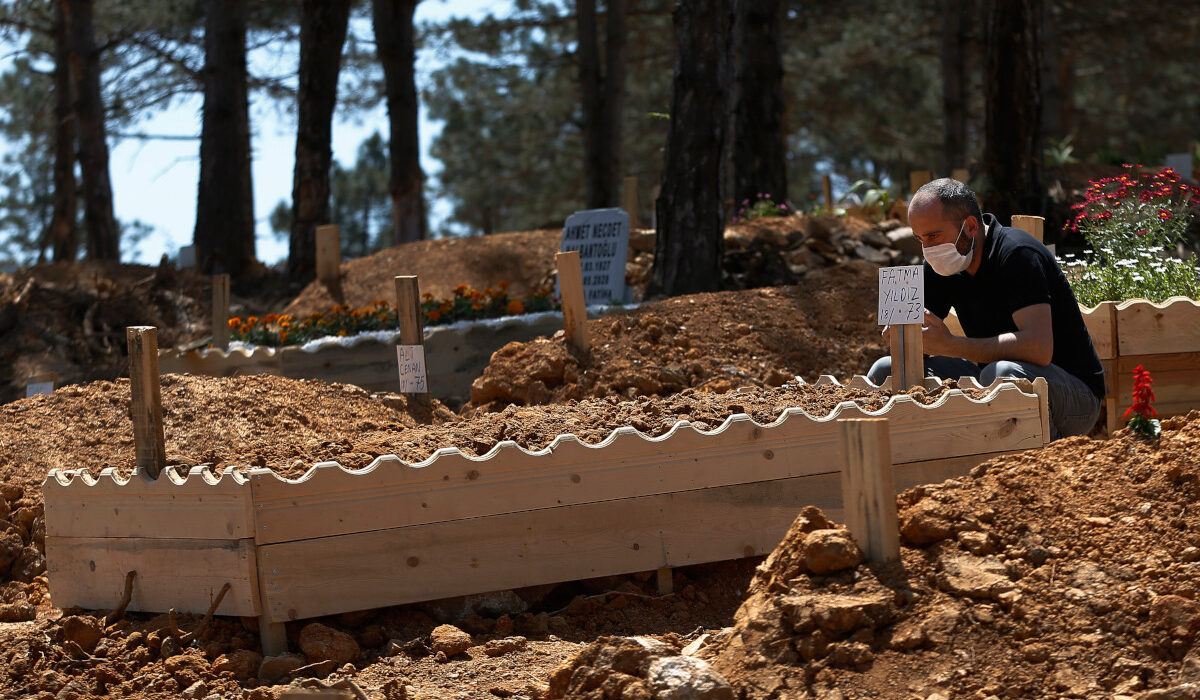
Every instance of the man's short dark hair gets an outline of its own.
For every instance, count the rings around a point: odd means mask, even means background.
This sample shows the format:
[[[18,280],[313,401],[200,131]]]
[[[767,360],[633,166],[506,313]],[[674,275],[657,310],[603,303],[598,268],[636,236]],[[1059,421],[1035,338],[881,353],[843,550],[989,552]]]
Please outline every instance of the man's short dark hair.
[[[982,226],[982,212],[976,194],[963,182],[950,178],[938,178],[920,187],[914,195],[915,200],[918,196],[931,197],[941,202],[943,209],[943,216],[948,220],[964,220],[969,216],[974,216]]]

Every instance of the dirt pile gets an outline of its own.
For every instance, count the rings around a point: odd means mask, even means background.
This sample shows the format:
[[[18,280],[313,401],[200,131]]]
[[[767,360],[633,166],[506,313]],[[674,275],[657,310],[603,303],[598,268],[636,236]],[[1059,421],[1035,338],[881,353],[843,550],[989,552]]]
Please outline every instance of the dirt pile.
[[[464,413],[499,410],[510,404],[529,405],[611,396],[667,395],[689,387],[712,392],[723,392],[745,386],[776,387],[798,375],[811,380],[824,373],[845,379],[866,372],[874,360],[886,353],[875,320],[876,266],[861,261],[811,273],[795,286],[693,295],[646,304],[628,312],[589,321],[590,355],[574,352],[561,336],[508,345],[496,352],[482,375],[474,382]]]
[[[812,512],[801,516],[779,549],[760,566],[731,629],[699,653],[748,698],[957,697],[1168,697],[1157,690],[1200,680],[1200,652],[1193,651],[1200,625],[1200,519],[1194,512],[1200,489],[1200,465],[1193,456],[1200,445],[1200,411],[1165,421],[1163,435],[1153,442],[1123,430],[1109,441],[1073,438],[980,465],[968,477],[912,489],[899,496],[903,560],[889,565],[866,565],[823,575],[801,564],[803,550],[812,539]]]

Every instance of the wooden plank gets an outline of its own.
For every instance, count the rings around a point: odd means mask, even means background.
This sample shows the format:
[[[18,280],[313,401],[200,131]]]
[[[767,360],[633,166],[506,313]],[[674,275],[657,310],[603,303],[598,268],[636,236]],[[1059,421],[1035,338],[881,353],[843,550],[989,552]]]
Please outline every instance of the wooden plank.
[[[840,475],[836,473],[463,520],[262,546],[265,613],[276,622],[453,596],[761,555],[773,550],[804,505],[819,505],[834,520],[842,519]],[[995,454],[896,467],[895,481],[898,488],[960,476]]]
[[[229,352],[218,350],[193,350],[182,353],[172,350],[166,350],[159,353],[160,372],[164,374],[188,374],[217,377],[240,376],[256,374],[270,374],[277,375],[281,374],[279,353],[273,348],[260,347],[251,352],[240,349]]]
[[[833,210],[833,203],[831,179],[830,175],[826,174],[822,174],[822,188],[823,204],[826,214],[832,214]]]
[[[1125,425],[1120,416],[1132,402],[1133,369],[1140,364],[1150,371],[1153,382],[1152,386],[1156,399],[1153,405],[1158,413],[1164,417],[1186,413],[1191,410],[1200,409],[1200,352],[1123,356],[1117,360],[1116,386],[1117,427]]]
[[[902,391],[914,386],[921,386],[925,375],[923,353],[922,328],[921,324],[903,324],[898,326],[894,326],[890,343],[890,349],[892,361],[892,376],[898,381]]]
[[[1024,231],[1040,242],[1044,241],[1044,217],[1028,215],[1017,215],[1015,214],[1011,216],[1011,223],[1013,227],[1018,228]]]
[[[135,537],[144,536],[212,540],[226,540],[252,537],[251,490],[243,476],[231,474],[218,478],[200,467],[194,467],[185,477],[177,476],[173,468],[166,469],[157,481],[147,478],[142,471],[136,469],[127,481],[120,481],[112,468],[106,469],[95,480],[84,472],[52,471],[42,484],[44,498],[47,535],[63,537]]]
[[[556,253],[556,262],[564,319],[564,330],[568,341],[580,352],[587,353],[590,349],[590,339],[588,335],[585,298],[579,251],[568,251]]]
[[[160,381],[158,363],[157,328],[148,326],[126,327],[132,408],[131,415],[133,423],[136,454],[136,464],[149,478],[157,478],[165,462],[165,440],[162,414]]]
[[[1107,301],[1101,303],[1094,307],[1079,306],[1086,327],[1098,356],[1102,360],[1113,359],[1117,348],[1116,339],[1116,302]]]
[[[951,177],[954,179],[964,183],[968,183],[970,178],[970,171],[966,168],[957,168],[952,170]]]
[[[1116,305],[1116,323],[1119,334],[1119,355],[1131,355],[1200,352],[1200,303],[1185,297],[1173,297],[1159,305],[1144,299],[1126,300]]]
[[[910,193],[915,193],[922,186],[932,181],[934,176],[933,172],[928,170],[916,170],[910,172]]]
[[[841,481],[845,524],[869,561],[879,563],[898,560],[900,555],[899,530],[887,419],[850,419],[839,421],[841,447],[843,454]]]
[[[112,609],[118,605],[123,592],[125,574],[132,570],[138,571],[128,611],[164,612],[171,608],[184,613],[204,614],[227,581],[232,585],[215,614],[227,616],[254,616],[259,614],[256,573],[253,541],[248,539],[214,540],[130,538],[80,538],[47,536],[46,547],[49,585],[53,603],[59,607],[77,606],[92,610]]]
[[[424,462],[411,466],[392,456],[380,458],[364,470],[349,473],[334,462],[319,464],[297,482],[284,481],[268,470],[251,471],[256,540],[261,544],[453,520],[552,507],[839,471],[841,462],[835,419],[872,416],[849,402],[819,420],[790,408],[776,422],[764,427],[740,413],[707,434],[683,421],[662,437],[647,438],[631,428],[618,429],[598,446],[585,445],[572,435],[561,435],[544,449],[530,453],[506,440],[482,458],[471,458],[454,449],[441,449]],[[1045,442],[1037,396],[1006,383],[998,385],[982,402],[972,401],[958,391],[949,391],[935,408],[924,407],[907,396],[898,396],[878,414],[888,417],[896,464],[996,451],[1041,447]]]
[[[329,224],[316,227],[315,236],[316,278],[330,290],[340,290],[340,264],[341,260],[340,239],[340,229],[338,225]]]
[[[230,307],[230,275],[222,273],[212,276],[212,311],[213,347],[219,350],[226,350],[229,342],[229,328],[228,324]]]
[[[638,197],[638,180],[637,176],[627,176],[623,178],[622,189],[622,207],[629,216],[630,230],[639,228],[638,213],[639,204]]]
[[[965,337],[965,333],[957,316],[956,312],[952,309],[943,320],[949,331],[954,335],[961,337]]]
[[[413,274],[394,277],[397,302],[397,311],[400,334],[400,345],[419,346],[422,368],[424,364],[424,336],[420,294],[418,277]],[[426,374],[424,385],[427,391],[406,391],[410,404],[424,415],[431,411],[431,393],[428,389],[428,375]]]
[[[288,347],[279,351],[279,375],[299,379],[310,379],[356,385],[375,392],[394,392],[397,387],[397,358],[395,345],[370,339],[364,339],[348,347],[339,345],[326,345],[315,351],[302,350],[298,347]]]

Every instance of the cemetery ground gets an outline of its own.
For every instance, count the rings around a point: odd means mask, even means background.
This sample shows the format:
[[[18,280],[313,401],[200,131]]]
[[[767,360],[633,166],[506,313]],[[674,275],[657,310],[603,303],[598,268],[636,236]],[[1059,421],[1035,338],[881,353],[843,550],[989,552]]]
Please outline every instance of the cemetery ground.
[[[128,380],[108,378],[0,406],[0,695],[7,697],[283,697],[299,685],[338,685],[374,698],[727,698],[1194,697],[1200,661],[1191,651],[1200,627],[1200,522],[1193,510],[1200,491],[1200,411],[1165,420],[1161,437],[1151,441],[1123,430],[1106,439],[1075,438],[985,462],[968,476],[908,490],[898,498],[903,548],[898,565],[863,564],[837,525],[806,509],[771,557],[675,569],[671,594],[659,592],[654,571],[288,623],[292,656],[262,660],[255,621],[226,617],[176,616],[56,609],[43,574],[45,529],[40,484],[50,468],[130,468],[134,462]],[[882,349],[874,319],[875,267],[902,258],[884,231],[868,227],[841,229],[805,224],[805,228],[740,227],[727,236],[727,275],[749,289],[667,300],[589,322],[593,356],[577,357],[559,337],[509,347],[496,354],[462,413],[436,404],[431,425],[417,424],[402,396],[371,394],[355,387],[267,376],[219,379],[167,374],[162,385],[168,464],[264,467],[293,478],[321,460],[359,468],[384,453],[415,461],[446,445],[479,455],[506,438],[533,449],[568,431],[593,444],[621,425],[660,435],[678,418],[711,427],[741,411],[766,424],[790,405],[823,416],[841,399],[878,409],[888,398],[877,392],[795,385],[789,377],[860,373]],[[43,270],[3,280],[0,307],[22,315],[20,325],[0,330],[15,362],[30,358],[26,337],[32,290],[65,290],[100,301],[122,293],[111,271],[88,283],[51,280]],[[161,297],[190,327],[161,320],[162,345],[204,338],[206,284],[179,272],[173,284],[146,282],[140,304]],[[547,260],[524,259],[505,271],[510,283],[539,284],[552,267],[553,235]],[[94,357],[108,357],[102,341],[47,313],[42,321],[69,341],[99,345]],[[661,695],[663,668],[692,678],[693,695]],[[497,279],[457,277],[422,283],[487,286]],[[104,318],[113,330],[147,320],[132,313]],[[647,267],[639,251],[626,272],[635,286]],[[126,280],[153,279],[154,268],[139,268]],[[70,361],[93,372],[91,355]],[[921,400],[934,400],[939,391],[914,390]],[[446,259],[468,259],[461,251],[446,251]]]

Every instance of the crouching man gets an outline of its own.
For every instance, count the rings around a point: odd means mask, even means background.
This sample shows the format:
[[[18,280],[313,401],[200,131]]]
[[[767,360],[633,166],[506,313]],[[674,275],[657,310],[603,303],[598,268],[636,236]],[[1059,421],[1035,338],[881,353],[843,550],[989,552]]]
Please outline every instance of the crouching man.
[[[976,195],[962,182],[944,177],[924,185],[913,195],[907,215],[915,236],[920,240],[925,261],[925,315],[922,332],[926,376],[949,378],[971,375],[987,386],[998,377],[1045,378],[1048,384],[1051,439],[1088,433],[1096,423],[1105,391],[1103,370],[1073,293],[1053,254],[1025,231],[1001,225],[992,214],[982,214]],[[891,374],[891,357],[883,357],[872,366],[867,377],[877,385]],[[966,337],[954,336],[942,321],[953,307]],[[890,340],[891,327],[884,327],[884,340]]]

